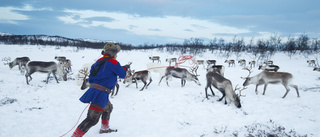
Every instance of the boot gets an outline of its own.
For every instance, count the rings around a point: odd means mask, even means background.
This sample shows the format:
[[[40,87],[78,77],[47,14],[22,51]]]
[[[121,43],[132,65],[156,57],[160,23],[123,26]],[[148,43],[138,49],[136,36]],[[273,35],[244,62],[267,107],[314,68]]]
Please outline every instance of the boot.
[[[115,129],[110,129],[109,126],[109,120],[103,120],[102,118],[101,127],[101,128],[99,132],[100,134],[104,133],[117,132],[117,130]]]
[[[84,132],[81,130],[80,129],[78,126],[77,128],[71,137],[81,137],[87,132]]]

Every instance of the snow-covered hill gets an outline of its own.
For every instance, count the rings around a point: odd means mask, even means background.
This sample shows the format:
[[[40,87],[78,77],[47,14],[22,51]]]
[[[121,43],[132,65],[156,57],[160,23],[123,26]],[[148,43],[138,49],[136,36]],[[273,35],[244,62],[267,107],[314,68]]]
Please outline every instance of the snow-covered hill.
[[[99,135],[100,123],[90,129],[85,136],[90,137],[96,136],[121,137],[199,137],[226,136],[265,136],[269,135],[288,136],[320,136],[320,101],[320,73],[312,71],[313,67],[308,67],[306,60],[311,59],[304,56],[296,55],[290,58],[284,54],[278,53],[271,58],[280,67],[280,71],[290,72],[295,76],[294,83],[298,85],[301,97],[297,98],[295,91],[291,90],[285,99],[281,98],[285,92],[283,85],[269,85],[265,95],[261,95],[264,86],[260,86],[258,95],[254,93],[255,85],[249,85],[247,89],[242,92],[241,103],[243,108],[239,109],[232,104],[225,105],[217,100],[222,94],[214,88],[215,96],[209,96],[209,100],[206,99],[204,90],[206,83],[205,75],[206,71],[201,65],[198,70],[199,79],[203,85],[199,86],[192,82],[187,82],[185,87],[181,87],[180,80],[174,78],[169,82],[170,88],[166,85],[164,80],[158,85],[161,75],[153,70],[152,75],[153,80],[148,88],[143,91],[139,91],[142,85],[140,82],[137,90],[134,84],[128,87],[121,83],[118,95],[110,99],[114,107],[111,117],[111,128],[116,128],[119,132]],[[63,47],[59,48],[51,47],[23,45],[0,45],[0,58],[9,57],[13,59],[17,57],[26,56],[35,61],[54,61],[54,56],[65,56],[72,61],[73,74],[69,76],[68,81],[61,81],[57,83],[52,78],[47,85],[44,81],[47,75],[39,73],[32,74],[33,80],[27,86],[25,77],[19,72],[17,67],[10,70],[7,65],[0,64],[0,137],[18,137],[22,136],[43,137],[55,137],[63,135],[69,131],[73,126],[78,125],[77,121],[81,122],[86,116],[87,111],[86,106],[78,100],[85,91],[80,90],[80,86],[76,84],[76,75],[83,64],[93,62],[100,57],[100,50],[90,49],[80,50],[70,47]],[[132,62],[131,68],[137,70],[145,70],[151,62],[147,57],[151,55],[160,55],[163,66],[167,65],[165,58],[180,56],[176,54],[161,53],[151,50],[147,52],[133,51],[121,51],[118,55],[118,61],[123,65]],[[228,67],[224,62],[225,58],[222,58],[216,54],[206,53],[196,59],[216,59],[218,64],[226,65],[225,77],[231,80],[235,88],[238,83],[241,87],[244,80],[239,77],[247,76],[248,72],[242,69],[238,64],[234,67]],[[259,74],[260,70],[255,67],[251,75]],[[250,59],[245,54],[240,58]],[[71,136],[75,128],[66,135]]]

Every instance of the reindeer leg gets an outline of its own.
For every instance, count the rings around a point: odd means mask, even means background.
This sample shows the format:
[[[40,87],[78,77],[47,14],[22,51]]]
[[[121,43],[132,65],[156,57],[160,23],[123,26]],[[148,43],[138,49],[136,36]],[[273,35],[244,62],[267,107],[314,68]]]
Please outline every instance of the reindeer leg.
[[[53,72],[53,75],[55,79],[57,82],[58,83],[59,83],[57,77],[56,76],[56,72]]]
[[[147,83],[145,80],[142,80],[142,81],[144,84],[143,88],[139,91],[141,91],[146,87]]]
[[[115,96],[118,94],[119,86],[118,82],[116,85],[117,90],[116,88],[116,92]]]
[[[213,91],[211,86],[209,86],[209,87],[211,91],[213,96],[215,96],[214,92]]]
[[[149,82],[150,83],[148,83],[146,88],[149,86],[152,81],[152,78],[150,76]]]
[[[298,86],[296,85],[288,85],[290,86],[294,88],[295,88],[295,89],[297,93],[297,97],[300,97],[298,89]]]
[[[290,89],[287,84],[285,85],[284,85],[286,89],[286,92],[282,98],[285,98],[288,93],[290,90]]]
[[[255,93],[258,94],[258,90],[257,90],[259,85],[257,84],[255,89]]]
[[[223,89],[219,89],[219,90],[222,94],[223,96],[217,101],[221,101],[225,96],[225,90]]]
[[[266,87],[267,89],[268,84],[265,84],[263,94],[261,95],[265,95]]]
[[[169,77],[167,75],[166,79],[166,83],[169,88],[169,86],[168,81]]]
[[[133,79],[137,82],[135,82],[136,84],[136,88],[138,88],[138,83],[137,79]]]
[[[162,76],[158,84],[159,87],[160,85],[160,84],[163,78],[167,76]]]

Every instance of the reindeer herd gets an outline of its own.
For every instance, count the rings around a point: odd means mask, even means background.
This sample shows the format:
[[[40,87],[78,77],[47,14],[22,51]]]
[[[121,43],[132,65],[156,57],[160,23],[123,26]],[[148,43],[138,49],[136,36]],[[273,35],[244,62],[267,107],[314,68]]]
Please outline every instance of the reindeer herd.
[[[285,87],[286,91],[282,98],[285,98],[291,87],[295,89],[298,97],[300,97],[298,89],[298,86],[292,83],[293,75],[287,72],[277,72],[281,68],[278,66],[273,64],[273,61],[267,61],[263,62],[263,65],[259,65],[258,70],[262,70],[260,73],[254,76],[249,76],[252,72],[251,70],[256,67],[256,61],[249,61],[247,68],[246,60],[242,59],[238,61],[239,66],[248,71],[249,75],[246,77],[241,77],[245,80],[242,89],[236,87],[233,89],[232,81],[224,77],[225,65],[217,65],[215,60],[195,60],[195,66],[188,69],[177,66],[177,58],[167,58],[165,62],[169,63],[168,66],[164,66],[165,71],[164,75],[160,78],[158,86],[165,77],[167,86],[169,86],[168,81],[170,77],[181,79],[181,87],[185,87],[186,81],[192,81],[201,86],[200,82],[198,78],[197,70],[201,64],[202,65],[206,68],[206,76],[205,97],[209,100],[207,89],[210,88],[212,95],[216,96],[212,89],[212,86],[221,92],[222,96],[218,101],[222,101],[225,97],[225,104],[227,104],[227,100],[233,103],[236,107],[241,108],[240,98],[241,94],[241,91],[246,89],[249,84],[256,85],[255,91],[258,95],[257,87],[264,84],[263,96],[264,95],[268,85],[271,84],[281,84]],[[57,63],[53,61],[48,62],[38,61],[32,61],[27,57],[19,57],[11,62],[11,58],[5,58],[1,60],[11,68],[18,66],[21,73],[25,70],[26,83],[28,84],[32,79],[31,75],[36,72],[48,73],[46,83],[48,83],[50,74],[52,73],[58,84],[57,73],[65,82],[67,79],[67,74],[71,72],[71,61],[65,57],[61,57],[56,56]],[[138,88],[138,81],[140,81],[144,84],[140,91],[146,90],[152,82],[151,73],[149,70],[144,70],[136,71],[129,68],[127,71],[127,75],[123,82],[128,88],[132,83],[136,83],[136,88]],[[88,79],[89,73],[88,66],[79,70],[79,74],[83,74],[81,88],[83,90],[90,86]],[[307,62],[309,67],[314,67],[314,71],[320,71],[316,66],[315,60],[308,60]],[[160,56],[149,56],[149,59],[153,62],[161,63]],[[235,62],[237,61],[231,59],[224,62],[228,64],[228,67],[235,67]],[[116,89],[116,96],[119,89],[119,84],[117,83],[116,88],[113,88],[112,93],[112,97],[114,94],[114,90]],[[239,91],[240,95],[236,94],[237,89]],[[129,62],[129,67],[133,62]],[[175,66],[171,66],[173,62]],[[120,78],[118,82],[121,82]],[[205,67],[205,62],[207,66]]]
[[[11,69],[16,66],[18,66],[21,74],[23,74],[25,72],[26,83],[29,84],[29,83],[32,79],[31,75],[36,72],[47,73],[48,75],[46,81],[47,84],[49,80],[51,74],[53,75],[57,83],[59,83],[58,79],[56,75],[57,74],[65,81],[67,81],[67,75],[70,71],[71,73],[71,61],[67,59],[64,57],[57,57],[56,55],[55,59],[58,60],[58,63],[57,63],[53,61],[46,62],[44,61],[31,61],[29,57],[18,57],[13,60],[12,62],[10,57],[6,57],[1,60],[5,62],[4,65],[9,65],[10,70]]]

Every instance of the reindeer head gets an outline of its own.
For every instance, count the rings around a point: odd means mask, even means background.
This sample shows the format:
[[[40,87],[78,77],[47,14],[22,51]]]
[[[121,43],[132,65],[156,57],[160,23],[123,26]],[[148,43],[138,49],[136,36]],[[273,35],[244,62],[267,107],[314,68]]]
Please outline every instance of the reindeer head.
[[[251,69],[245,68],[242,69],[249,71],[249,73],[247,77],[242,77],[240,78],[245,79],[245,83],[244,81],[243,86],[245,86],[249,85],[249,82],[251,78],[250,75],[252,73]]]
[[[13,63],[11,62],[11,58],[10,57],[6,57],[1,60],[4,62],[4,65],[9,65],[10,68],[13,68]]]
[[[245,87],[241,88],[243,89],[237,88],[238,85],[237,84],[234,90],[234,93],[235,93],[236,90],[239,90],[239,94],[234,94],[233,95],[233,102],[235,105],[236,106],[239,108],[241,108],[240,97],[241,95],[242,97],[241,92],[243,90],[247,88]]]
[[[88,78],[87,78],[89,75],[88,68],[86,67],[84,68],[79,70],[79,73],[84,75],[83,82],[81,87],[81,91],[82,90],[86,89],[89,85]]]

